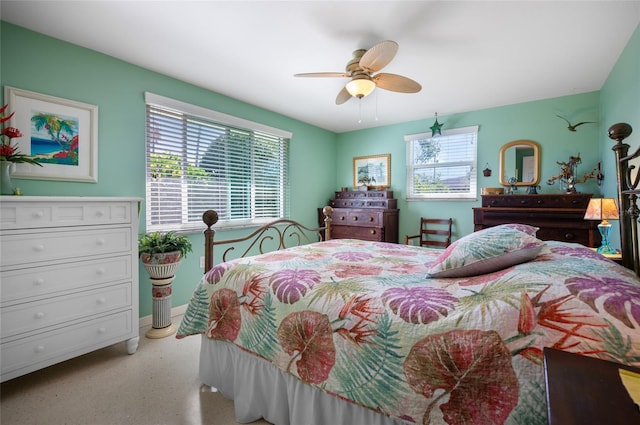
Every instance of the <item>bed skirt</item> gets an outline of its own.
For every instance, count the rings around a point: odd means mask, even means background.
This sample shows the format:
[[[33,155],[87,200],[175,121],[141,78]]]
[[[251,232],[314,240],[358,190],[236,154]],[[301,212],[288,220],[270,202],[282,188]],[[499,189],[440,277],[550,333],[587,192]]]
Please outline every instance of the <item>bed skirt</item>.
[[[322,392],[287,374],[272,364],[241,350],[234,344],[224,341],[210,340],[203,335],[200,356],[200,378],[202,383],[216,388],[225,397],[234,401],[236,420],[241,423],[249,423],[262,418],[276,425],[325,425],[329,424],[370,425],[406,425],[404,421],[396,420]]]

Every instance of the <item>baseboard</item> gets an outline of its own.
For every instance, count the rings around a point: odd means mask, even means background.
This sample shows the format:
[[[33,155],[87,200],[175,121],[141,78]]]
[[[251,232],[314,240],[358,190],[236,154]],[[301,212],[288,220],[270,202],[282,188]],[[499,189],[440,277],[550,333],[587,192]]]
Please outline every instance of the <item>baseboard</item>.
[[[171,309],[171,317],[174,318],[180,316],[184,314],[187,308],[188,304],[183,304],[185,305],[178,306]],[[147,327],[152,325],[152,314],[147,316],[141,317],[139,319],[139,328]]]

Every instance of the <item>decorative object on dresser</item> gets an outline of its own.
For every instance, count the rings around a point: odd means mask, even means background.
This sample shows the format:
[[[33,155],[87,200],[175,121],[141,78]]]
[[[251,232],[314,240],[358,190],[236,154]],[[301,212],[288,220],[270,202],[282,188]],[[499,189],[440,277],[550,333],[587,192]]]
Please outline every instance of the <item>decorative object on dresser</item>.
[[[139,239],[138,251],[143,265],[149,275],[152,286],[152,326],[145,335],[149,338],[161,338],[174,334],[178,328],[171,322],[171,313],[172,283],[181,261],[192,249],[191,241],[184,235],[178,235],[170,231],[165,233],[157,232],[142,235]]]
[[[597,247],[600,243],[600,235],[595,222],[583,220],[592,194],[537,194],[535,195],[482,195],[482,207],[473,208],[475,231],[501,224],[514,223],[520,223],[538,227],[537,238],[544,240],[554,240],[577,243],[590,247]]]
[[[390,154],[383,154],[381,155],[353,157],[353,188],[364,187],[373,187],[381,189],[390,187]]]
[[[604,177],[600,171],[600,163],[589,173],[584,173],[581,178],[578,175],[578,165],[582,163],[579,152],[576,157],[571,155],[568,162],[555,162],[560,166],[561,170],[559,174],[553,176],[547,180],[547,184],[551,185],[555,183],[555,181],[559,181],[563,190],[567,193],[579,193],[574,185],[584,183],[589,179],[596,178],[599,185]]]
[[[603,254],[616,254],[617,250],[613,249],[609,244],[609,236],[611,228],[611,224],[607,220],[618,220],[619,218],[618,208],[613,198],[592,198],[589,202],[584,218],[586,220],[596,220],[601,221],[597,226],[601,236],[601,245],[597,248],[597,252]]]
[[[444,219],[426,218],[420,217],[420,230],[419,234],[410,236],[405,234],[404,245],[408,245],[410,240],[417,239],[419,240],[419,246],[437,248],[446,248],[451,244],[452,230],[452,226],[453,222],[452,218]]]
[[[127,350],[131,355],[137,350],[139,334],[137,234],[139,198],[67,197],[22,196],[18,197],[4,197],[0,206],[0,243],[2,251],[0,274],[2,287],[0,296],[1,334],[0,346],[1,364],[1,380],[4,381],[121,341],[127,341]]]
[[[393,198],[393,191],[386,191],[345,191],[335,192],[335,198],[333,202],[333,210],[331,214],[331,239],[337,239],[349,238],[398,243],[398,223],[399,211],[397,207],[397,200]]]

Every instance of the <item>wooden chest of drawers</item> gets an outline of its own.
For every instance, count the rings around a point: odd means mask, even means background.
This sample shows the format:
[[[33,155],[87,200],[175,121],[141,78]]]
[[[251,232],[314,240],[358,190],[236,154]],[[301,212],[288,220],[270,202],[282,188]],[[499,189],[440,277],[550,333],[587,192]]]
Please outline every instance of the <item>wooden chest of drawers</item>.
[[[591,247],[600,246],[600,235],[597,227],[598,221],[584,220],[584,215],[592,194],[540,194],[536,195],[482,195],[482,207],[473,209],[475,231],[501,224],[512,223],[520,223],[540,227],[537,237],[543,240],[555,240],[582,244]]]
[[[334,209],[332,215],[332,238],[339,239],[349,238],[375,241],[398,242],[398,221],[399,211],[397,207],[397,200],[393,198],[393,191],[347,191],[335,193],[335,198],[332,203]]]
[[[139,199],[128,198],[28,197],[3,197],[0,207],[0,242],[2,253],[0,264],[1,289],[0,296],[1,334],[0,346],[1,362],[1,380],[4,381],[99,348],[126,340],[128,353],[135,353],[138,343],[138,262],[137,258],[138,206]]]

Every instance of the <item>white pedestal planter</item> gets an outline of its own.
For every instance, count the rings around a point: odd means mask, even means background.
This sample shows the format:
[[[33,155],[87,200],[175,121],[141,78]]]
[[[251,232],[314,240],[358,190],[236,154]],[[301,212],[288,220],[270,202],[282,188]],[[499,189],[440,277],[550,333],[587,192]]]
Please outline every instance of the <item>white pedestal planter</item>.
[[[181,259],[180,251],[161,254],[143,254],[141,258],[143,265],[150,276],[150,281],[152,285],[152,328],[146,333],[146,337],[151,338],[161,338],[172,335],[176,332],[177,328],[171,321],[171,306],[172,284]]]

